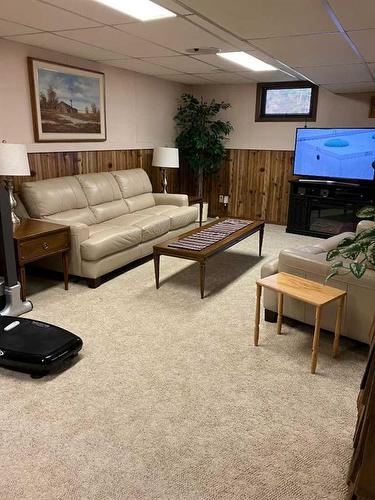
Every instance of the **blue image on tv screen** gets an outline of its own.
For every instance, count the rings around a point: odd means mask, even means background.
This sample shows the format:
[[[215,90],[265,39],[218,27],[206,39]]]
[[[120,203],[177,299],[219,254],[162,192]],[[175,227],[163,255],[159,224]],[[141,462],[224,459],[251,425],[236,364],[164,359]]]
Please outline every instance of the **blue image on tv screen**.
[[[294,163],[294,175],[336,179],[374,180],[375,150],[375,129],[327,129],[299,128],[296,132],[296,143]]]

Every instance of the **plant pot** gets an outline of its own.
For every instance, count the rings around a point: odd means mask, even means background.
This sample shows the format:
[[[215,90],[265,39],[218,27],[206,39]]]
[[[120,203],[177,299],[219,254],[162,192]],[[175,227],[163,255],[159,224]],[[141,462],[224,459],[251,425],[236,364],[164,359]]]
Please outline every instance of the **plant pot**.
[[[203,209],[202,218],[202,222],[206,222],[208,218],[208,204],[207,202],[203,202]],[[199,223],[200,207],[200,203],[192,205],[192,206],[196,207],[198,211],[198,216],[196,220],[194,221]]]

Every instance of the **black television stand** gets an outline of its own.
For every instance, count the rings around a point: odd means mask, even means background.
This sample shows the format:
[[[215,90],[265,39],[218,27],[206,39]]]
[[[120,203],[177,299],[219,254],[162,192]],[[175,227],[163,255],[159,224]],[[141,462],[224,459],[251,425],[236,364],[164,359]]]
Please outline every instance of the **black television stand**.
[[[354,231],[359,220],[356,216],[357,211],[364,206],[375,204],[375,192],[374,185],[363,185],[347,183],[328,182],[323,180],[314,180],[303,179],[290,181],[290,190],[288,220],[286,232],[326,238],[347,231]]]

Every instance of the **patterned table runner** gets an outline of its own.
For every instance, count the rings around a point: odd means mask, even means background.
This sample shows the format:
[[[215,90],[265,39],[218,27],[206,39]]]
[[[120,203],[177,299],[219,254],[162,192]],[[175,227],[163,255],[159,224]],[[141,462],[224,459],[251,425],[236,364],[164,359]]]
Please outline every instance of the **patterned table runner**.
[[[181,239],[175,242],[168,244],[169,247],[200,251],[215,243],[220,241],[237,231],[251,224],[253,221],[238,219],[230,219],[230,218],[217,223],[196,233]]]

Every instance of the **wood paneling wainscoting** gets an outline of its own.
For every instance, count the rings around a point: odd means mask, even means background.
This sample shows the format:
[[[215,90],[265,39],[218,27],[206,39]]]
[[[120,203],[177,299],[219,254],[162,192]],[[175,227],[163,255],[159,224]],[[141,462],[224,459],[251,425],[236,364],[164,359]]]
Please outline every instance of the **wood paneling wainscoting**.
[[[287,151],[230,149],[228,153],[227,160],[224,167],[218,174],[208,181],[205,191],[205,198],[210,204],[210,214],[222,216],[229,215],[254,219],[263,219],[267,222],[272,223],[286,225],[287,219],[289,196],[289,180],[293,178],[292,169],[293,151]],[[229,202],[227,207],[219,203],[219,194],[229,195]]]
[[[289,188],[288,180],[292,179],[292,151],[227,149],[227,161],[220,172],[207,181],[205,187],[205,199],[209,204],[209,216],[223,216],[230,215],[255,219],[262,219],[275,224],[286,224],[287,219]],[[15,190],[19,192],[21,183],[27,180],[39,180],[70,175],[136,168],[144,168],[150,177],[154,191],[159,192],[161,188],[161,170],[152,166],[152,149],[138,149],[134,150],[114,150],[74,152],[29,153],[29,159],[32,176],[15,178]],[[172,193],[178,192],[196,194],[196,181],[186,167],[168,170],[168,191]],[[229,195],[229,204],[225,206],[219,203],[219,194]]]

